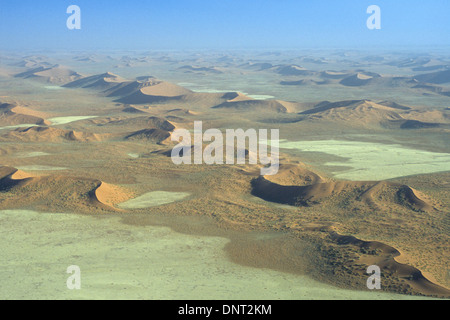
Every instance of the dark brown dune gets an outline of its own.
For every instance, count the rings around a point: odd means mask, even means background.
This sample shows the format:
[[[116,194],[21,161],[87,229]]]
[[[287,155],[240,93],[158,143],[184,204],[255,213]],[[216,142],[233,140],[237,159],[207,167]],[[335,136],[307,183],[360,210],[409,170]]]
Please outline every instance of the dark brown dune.
[[[416,120],[394,120],[383,123],[383,127],[390,129],[408,129],[412,130],[419,129],[423,129],[444,128],[450,128],[450,125],[441,123],[424,122]]]
[[[341,80],[340,83],[341,84],[345,86],[355,86],[353,87],[364,86],[369,84],[376,78],[381,77],[380,75],[371,73],[357,73],[353,75],[352,75]]]
[[[109,72],[107,73],[85,77],[78,80],[67,83],[62,87],[71,88],[81,88],[97,90],[106,90],[116,86],[120,83],[126,82],[125,80],[119,76],[116,75]]]
[[[435,84],[439,84],[450,83],[450,68],[449,70],[441,71],[430,73],[418,75],[417,74],[414,78],[419,81],[421,82]]]
[[[125,137],[126,140],[137,141],[142,141],[160,144],[164,144],[168,142],[168,140],[171,136],[171,133],[168,131],[160,129],[154,129],[156,128],[152,129],[146,129],[137,131],[130,134]]]
[[[210,73],[211,74],[223,74],[223,71],[222,71],[215,67],[202,67],[196,66],[186,65],[181,67],[180,66],[179,70],[184,70],[185,72],[189,72],[206,74]]]
[[[122,112],[134,114],[145,114],[146,112],[139,109],[135,107],[131,106],[127,105],[129,106],[124,107],[124,110],[123,108]]]
[[[392,101],[382,101],[380,102],[376,102],[380,105],[386,106],[394,109],[405,110],[410,110],[413,108],[403,105],[402,105]]]
[[[127,82],[120,83],[113,87],[108,89],[104,92],[106,96],[111,97],[121,97],[128,96],[136,92],[141,89],[148,87],[154,86],[161,83],[162,81],[152,78],[142,78],[142,80]]]
[[[272,100],[244,100],[246,101],[226,102],[213,107],[215,109],[230,109],[242,111],[269,111],[273,112],[284,113],[288,112],[288,110],[283,104],[278,101]]]
[[[239,68],[251,70],[256,71],[260,71],[267,70],[273,68],[273,65],[270,63],[261,63],[247,62],[249,63],[242,64],[238,66]]]
[[[20,78],[37,80],[40,81],[53,84],[62,84],[79,79],[83,77],[82,75],[74,71],[62,66],[57,65],[50,67],[41,66],[22,73],[16,74],[15,77]]]
[[[120,120],[115,120],[108,123],[107,125],[128,126],[132,126],[136,128],[140,127],[142,128],[151,129],[151,128],[155,129],[159,129],[172,132],[176,127],[171,123],[165,119],[157,117],[151,116],[138,116],[140,117],[131,118]]]
[[[288,65],[286,66],[280,66],[275,69],[276,72],[281,75],[286,76],[303,76],[314,75],[317,73],[315,72],[307,69],[300,66],[294,65]]]
[[[280,84],[286,86],[299,86],[318,85],[322,85],[330,83],[327,81],[317,81],[310,79],[301,79],[303,80],[285,81],[281,81]]]
[[[172,109],[167,111],[166,113],[169,114],[177,116],[181,115],[182,116],[196,115],[197,114],[188,109],[183,109],[179,108],[177,109]]]
[[[179,101],[183,99],[186,95],[192,94],[192,91],[184,88],[164,81],[155,82],[151,85],[149,85],[139,89],[131,94],[115,101],[127,104],[135,104],[158,103],[164,103],[170,101]]]

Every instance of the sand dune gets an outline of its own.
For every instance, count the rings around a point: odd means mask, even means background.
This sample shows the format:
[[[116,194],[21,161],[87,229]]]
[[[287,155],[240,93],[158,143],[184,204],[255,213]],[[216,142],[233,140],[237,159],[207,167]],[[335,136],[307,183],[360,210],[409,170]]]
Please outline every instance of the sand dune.
[[[200,151],[200,147],[196,145],[191,145],[184,147],[177,147],[173,149],[166,150],[158,150],[151,153],[151,154],[162,155],[167,157],[171,157],[173,151],[178,156],[183,157],[185,154],[185,152],[189,152],[192,160],[196,151],[201,152],[203,155],[205,150],[208,146],[208,144],[203,144]],[[250,159],[258,159],[258,155],[252,152],[247,149],[240,149],[236,146],[234,146],[234,160],[236,160],[239,150],[242,150],[244,152],[246,163],[248,163]],[[223,163],[226,163],[227,157],[226,159],[227,152],[231,152],[232,147],[224,146],[223,151]],[[255,171],[251,171],[250,175],[259,174],[260,172],[260,167]]]
[[[449,122],[448,116],[443,112],[437,110],[429,111],[419,111],[407,106],[402,105],[389,101],[376,102],[368,100],[351,100],[347,101],[330,102],[325,101],[318,104],[314,107],[299,114],[305,116],[308,121],[316,121],[345,122],[352,126],[363,126],[374,125],[389,129],[413,129],[436,128],[444,128],[448,126]]]
[[[7,103],[2,103],[4,104],[0,104],[0,126],[11,126],[25,124],[30,124],[47,125],[50,123],[44,119],[45,114],[29,109],[29,108]]]
[[[389,107],[394,109],[405,110],[410,110],[413,108],[403,105],[402,105],[392,101],[380,101],[382,102],[377,102],[377,104]]]
[[[393,120],[382,123],[382,126],[389,129],[423,129],[444,128],[450,128],[450,124],[436,123],[430,122],[426,122],[415,120]]]
[[[389,278],[393,283],[397,282],[398,290],[406,294],[418,292],[425,294],[448,298],[450,295],[450,290],[435,284],[430,281],[424,276],[420,270],[411,266],[397,262],[401,254],[398,250],[388,245],[375,241],[364,241],[352,236],[347,236],[341,235],[336,232],[330,232],[331,239],[339,246],[355,247],[359,253],[357,259],[351,262],[350,261],[344,262],[345,267],[355,270],[360,270],[361,274],[365,274],[363,270],[357,267],[357,264],[362,264],[367,266],[372,265],[377,265],[382,270],[384,279]]]
[[[145,114],[146,112],[141,110],[136,107],[128,105],[126,105],[122,110],[122,112],[134,114]]]
[[[10,64],[13,66],[21,67],[26,68],[33,68],[44,67],[49,68],[53,66],[53,64],[49,62],[48,62],[46,57],[34,56],[30,56],[24,58],[17,62]]]
[[[257,62],[259,63],[253,62],[247,62],[249,63],[242,64],[238,66],[239,68],[251,70],[256,71],[261,71],[273,68],[274,67],[271,63]]]
[[[302,115],[307,115],[309,120],[320,120],[339,121],[352,122],[359,125],[365,125],[369,123],[379,123],[380,121],[391,120],[402,120],[403,118],[400,114],[401,110],[384,105],[379,104],[366,100],[354,100],[350,101],[341,101],[332,103],[328,102],[319,103],[315,108],[299,113]]]
[[[349,208],[354,207],[369,206],[369,208],[391,208],[397,205],[413,210],[419,211],[430,212],[434,210],[433,206],[424,199],[420,198],[420,194],[408,186],[386,182],[354,182],[347,181],[312,183],[305,185],[282,185],[271,181],[272,177],[260,177],[252,181],[252,194],[261,198],[267,201],[296,206],[303,206],[307,207],[334,201],[338,201],[341,205]]]
[[[44,199],[51,202],[51,205],[58,209],[67,208],[74,210],[77,208],[86,208],[90,211],[95,210],[106,210],[111,211],[118,210],[114,206],[133,197],[134,194],[123,188],[105,183],[99,180],[57,175],[33,176],[11,167],[0,167],[0,190],[7,191],[15,196],[23,205],[37,205]],[[17,203],[7,198],[3,200],[3,208],[9,207],[14,208]],[[30,189],[35,190],[33,193],[28,192]]]
[[[0,137],[0,141],[9,141],[32,142],[62,142],[66,141],[89,142],[93,142],[105,140],[108,136],[104,134],[96,134],[92,133],[78,132],[71,130],[65,130],[57,128],[48,127],[44,127],[36,126],[38,127],[20,128],[9,132],[1,136]]]
[[[156,81],[154,82],[148,83],[148,85],[139,89],[133,93],[117,100],[117,102],[128,104],[133,104],[156,103],[180,100],[187,95],[192,94],[192,91],[189,90],[177,85],[162,81]]]
[[[62,84],[82,78],[82,75],[76,72],[65,67],[58,65],[50,67],[40,66],[24,72],[14,75],[18,78],[31,79],[53,84]]]
[[[113,87],[106,90],[105,93],[108,97],[122,97],[130,95],[143,88],[157,85],[161,83],[162,81],[156,79],[151,77],[141,77],[135,81],[127,81],[120,83]]]
[[[289,86],[301,86],[316,85],[320,85],[329,84],[329,81],[318,81],[310,79],[303,79],[301,80],[286,81],[282,81],[281,80],[280,85]]]
[[[225,93],[221,98],[227,100],[227,102],[236,102],[253,100],[255,100],[239,92],[227,92],[229,93]]]
[[[270,178],[270,181],[282,185],[308,185],[322,183],[326,182],[326,179],[322,177],[318,174],[307,169],[304,165],[292,164],[281,164],[278,173]],[[259,169],[256,173],[259,174]]]
[[[245,100],[241,101],[237,101],[225,102],[213,107],[215,109],[230,109],[244,111],[269,111],[273,112],[284,113],[288,112],[288,108],[279,101],[273,100]]]
[[[93,196],[95,200],[105,205],[113,208],[117,205],[132,198],[133,194],[123,188],[113,185],[102,182],[100,182],[99,186],[95,190]]]
[[[345,86],[364,86],[370,84],[373,79],[381,77],[380,75],[371,73],[357,73],[353,75],[352,75],[341,80],[340,83],[341,84]]]
[[[413,87],[415,89],[419,89],[428,92],[430,92],[445,96],[450,97],[450,90],[444,88],[436,85],[429,84],[425,84],[421,83]],[[425,92],[424,96],[426,94]]]
[[[315,72],[307,69],[300,66],[294,65],[287,65],[283,66],[280,66],[276,68],[275,69],[276,73],[277,73],[284,76],[299,76],[314,75],[317,73]]]
[[[125,119],[112,121],[106,124],[109,125],[114,125],[126,127],[127,126],[131,126],[135,128],[140,128],[138,127],[149,129],[159,129],[172,132],[176,127],[171,123],[165,119],[157,117],[151,116],[140,116],[138,117]]]
[[[184,70],[185,72],[189,72],[205,74],[223,74],[223,71],[220,70],[216,67],[204,67],[196,66],[186,65],[181,67],[180,66],[179,70]]]
[[[81,88],[99,90],[106,90],[111,88],[115,86],[119,83],[126,81],[119,76],[109,72],[107,73],[85,77],[78,80],[67,83],[62,87],[71,88]]]
[[[183,116],[195,115],[199,114],[188,109],[185,109],[179,108],[177,109],[172,109],[167,111],[167,114],[178,116]]]
[[[8,179],[14,181],[18,181],[28,179],[34,177],[33,175],[22,171],[15,168],[4,166],[0,166],[0,179]]]
[[[346,72],[327,71],[326,71],[322,71],[319,76],[322,78],[329,79],[342,79],[347,77],[351,75],[350,74]]]
[[[439,84],[450,83],[450,70],[446,70],[445,71],[441,71],[425,74],[417,75],[413,78],[421,82],[435,84]]]
[[[145,141],[153,143],[162,144],[166,144],[170,142],[171,133],[169,131],[153,128],[155,129],[145,129],[137,131],[127,135],[124,140],[139,141]]]

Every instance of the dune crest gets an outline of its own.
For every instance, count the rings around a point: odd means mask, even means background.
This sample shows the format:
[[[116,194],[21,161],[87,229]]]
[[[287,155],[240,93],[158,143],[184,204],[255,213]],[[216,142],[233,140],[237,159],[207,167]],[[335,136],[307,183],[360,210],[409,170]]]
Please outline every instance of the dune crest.
[[[393,247],[377,241],[364,241],[352,236],[341,235],[336,232],[330,232],[331,239],[339,246],[356,247],[359,252],[357,259],[352,262],[347,262],[346,265],[356,270],[361,269],[355,265],[362,264],[367,266],[376,265],[383,271],[383,277],[388,278],[397,286],[397,290],[401,291],[405,294],[415,294],[419,293],[444,298],[450,298],[450,290],[434,283],[427,279],[420,270],[410,265],[400,263],[396,260],[402,260],[402,253]],[[364,274],[364,270],[361,270],[361,274]]]
[[[26,124],[49,125],[50,123],[49,121],[45,120],[46,114],[33,110],[27,107],[20,106],[16,104],[4,103],[0,103],[0,124],[6,126],[10,126]]]
[[[0,140],[7,141],[36,142],[61,142],[66,141],[89,142],[103,141],[110,136],[107,134],[99,134],[80,132],[50,127],[46,127],[36,126],[38,127],[21,128],[11,131],[4,135],[0,136]]]
[[[54,84],[63,84],[68,82],[77,80],[83,77],[82,75],[74,71],[59,65],[55,65],[50,67],[40,66],[24,72],[15,75],[16,78],[20,78],[37,80],[43,82]]]
[[[94,199],[99,202],[105,205],[110,207],[115,208],[117,204],[121,203],[133,198],[133,194],[121,187],[105,183],[106,182],[100,182],[99,186],[95,189],[94,194]]]
[[[397,205],[407,209],[422,212],[431,212],[437,209],[419,192],[407,186],[396,183],[383,181],[379,182],[363,181],[331,181],[327,182],[319,176],[303,168],[296,168],[291,166],[285,167],[281,166],[278,178],[277,175],[268,177],[258,177],[252,181],[252,194],[267,201],[301,207],[309,207],[330,202],[340,202],[342,207],[353,208],[358,208],[365,207],[379,209],[390,208]],[[296,179],[288,176],[291,174],[297,175]],[[297,184],[282,184],[287,182],[293,182]]]

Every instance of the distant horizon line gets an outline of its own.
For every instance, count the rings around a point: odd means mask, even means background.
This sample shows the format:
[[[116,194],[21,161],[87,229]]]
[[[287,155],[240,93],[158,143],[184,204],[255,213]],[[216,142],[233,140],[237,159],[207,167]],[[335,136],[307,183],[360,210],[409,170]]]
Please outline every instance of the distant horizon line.
[[[450,44],[444,45],[440,44],[438,45],[392,45],[380,46],[376,45],[370,46],[321,46],[289,47],[268,47],[264,48],[254,47],[218,48],[199,47],[197,48],[87,48],[74,50],[70,48],[14,48],[8,49],[4,48],[0,49],[0,52],[11,52],[15,53],[20,52],[53,52],[57,53],[66,52],[66,53],[87,52],[97,53],[104,52],[187,52],[196,52],[200,51],[221,52],[251,51],[262,52],[279,51],[283,52],[308,51],[329,51],[333,50],[337,51],[342,50],[348,50],[358,52],[374,51],[381,52],[387,52],[413,50],[419,49],[425,51],[430,51],[430,49],[450,49]]]

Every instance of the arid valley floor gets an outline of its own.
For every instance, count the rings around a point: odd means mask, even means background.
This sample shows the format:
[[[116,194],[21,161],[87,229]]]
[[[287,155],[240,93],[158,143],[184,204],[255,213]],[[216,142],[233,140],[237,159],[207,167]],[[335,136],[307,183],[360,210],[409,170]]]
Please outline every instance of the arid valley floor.
[[[23,53],[0,52],[0,220],[2,251],[0,266],[0,299],[30,298],[255,299],[401,299],[450,298],[450,57],[447,53],[419,54],[407,53],[339,51],[234,52],[193,52]],[[170,137],[176,128],[193,129],[194,121],[202,121],[204,129],[280,129],[280,171],[274,176],[260,176],[260,165],[175,165],[169,156],[175,144]],[[71,291],[66,288],[67,266],[77,265],[81,267],[83,290]],[[369,265],[378,265],[382,271],[382,291],[369,291],[366,286]]]

